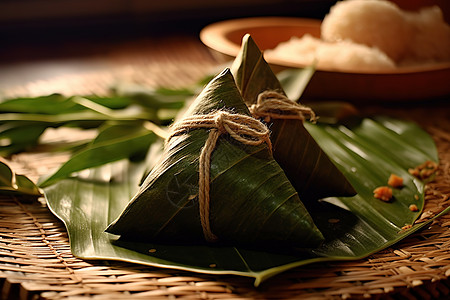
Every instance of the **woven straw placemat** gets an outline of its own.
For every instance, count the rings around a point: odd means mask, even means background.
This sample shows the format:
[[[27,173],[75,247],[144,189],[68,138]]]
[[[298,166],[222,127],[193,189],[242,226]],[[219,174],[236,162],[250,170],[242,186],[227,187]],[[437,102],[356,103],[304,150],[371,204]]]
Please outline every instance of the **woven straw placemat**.
[[[26,202],[16,198],[2,196],[0,200],[0,279],[1,297],[7,299],[128,299],[133,298],[158,299],[351,299],[381,298],[386,299],[433,299],[450,297],[450,215],[444,215],[422,230],[391,247],[358,261],[314,264],[288,271],[265,282],[258,288],[253,288],[253,279],[234,276],[206,275],[118,262],[80,260],[71,254],[68,238],[64,225],[52,215],[43,202]],[[57,92],[72,94],[106,93],[110,85],[120,81],[131,81],[151,86],[160,85],[182,86],[194,82],[222,62],[210,56],[207,50],[196,40],[186,40],[183,45],[167,43],[154,47],[146,55],[104,72],[71,75],[32,83],[5,91],[4,96],[35,95]],[[389,107],[375,106],[361,108],[366,112],[384,113],[416,121],[433,137],[438,147],[440,163],[435,181],[427,185],[423,218],[429,217],[439,212],[450,204],[450,105],[441,102],[416,104],[406,107]],[[13,156],[9,161],[16,172],[28,175],[34,180],[68,158],[66,154],[50,155],[44,152],[37,151]],[[58,140],[69,137],[78,138],[73,132],[71,134],[55,135],[51,138]]]

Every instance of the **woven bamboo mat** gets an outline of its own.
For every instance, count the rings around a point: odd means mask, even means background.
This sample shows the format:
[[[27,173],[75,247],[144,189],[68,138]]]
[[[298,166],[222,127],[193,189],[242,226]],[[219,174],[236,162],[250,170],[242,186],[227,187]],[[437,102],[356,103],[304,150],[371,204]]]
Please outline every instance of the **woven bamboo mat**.
[[[27,202],[13,197],[0,197],[0,279],[1,297],[5,299],[128,299],[132,298],[155,299],[313,299],[433,299],[450,297],[450,215],[442,216],[425,229],[416,233],[399,243],[362,260],[355,261],[314,264],[288,271],[271,279],[258,288],[254,288],[252,279],[233,276],[206,275],[118,262],[80,260],[71,254],[67,233],[62,223],[52,215],[43,202]],[[182,47],[169,41],[156,47],[152,44],[145,56],[135,58],[108,71],[88,74],[78,74],[32,83],[5,91],[5,96],[35,95],[57,92],[72,94],[105,93],[110,85],[118,81],[131,81],[152,86],[157,85],[181,86],[194,82],[222,62],[211,56],[197,40],[185,40]],[[435,181],[427,185],[424,219],[434,215],[450,204],[450,106],[444,103],[433,104],[413,104],[409,107],[363,107],[366,112],[381,112],[416,121],[433,137],[437,145],[441,162]],[[68,158],[66,154],[50,155],[42,150],[14,156],[9,160],[16,172],[26,174],[34,180]],[[75,133],[54,134],[49,139],[79,138]]]

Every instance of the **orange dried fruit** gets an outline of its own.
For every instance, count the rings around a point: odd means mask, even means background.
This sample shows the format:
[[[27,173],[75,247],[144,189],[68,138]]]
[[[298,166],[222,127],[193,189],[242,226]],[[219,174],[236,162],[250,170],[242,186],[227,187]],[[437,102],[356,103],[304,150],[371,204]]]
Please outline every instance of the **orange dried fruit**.
[[[392,189],[389,187],[385,186],[381,186],[374,189],[373,194],[374,192],[374,197],[383,201],[387,202],[391,200],[392,196]]]
[[[388,180],[388,185],[395,188],[399,188],[403,186],[403,178],[395,174],[391,174]]]
[[[417,212],[419,210],[417,206],[418,205],[412,204],[410,206],[409,204],[409,209],[413,212]]]

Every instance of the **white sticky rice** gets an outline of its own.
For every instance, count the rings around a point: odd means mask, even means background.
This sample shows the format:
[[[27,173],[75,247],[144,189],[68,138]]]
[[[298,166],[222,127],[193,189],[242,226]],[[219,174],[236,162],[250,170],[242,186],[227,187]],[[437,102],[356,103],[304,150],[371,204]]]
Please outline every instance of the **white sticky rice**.
[[[330,13],[324,18],[321,28],[321,36],[323,40],[330,42],[335,42],[345,40],[349,40],[353,42],[366,45],[370,47],[376,47],[385,53],[395,61],[398,61],[405,53],[413,34],[412,29],[406,20],[405,16],[399,8],[394,4],[388,1],[372,0],[348,0],[339,2],[330,9]]]
[[[279,44],[276,49],[272,54],[279,55],[284,58],[289,57],[295,58],[295,61],[303,65],[310,65],[314,63],[317,68],[323,68],[333,70],[344,70],[355,69],[361,71],[370,71],[392,69],[396,68],[395,63],[384,53],[377,48],[369,47],[365,45],[353,43],[349,41],[344,41],[333,43],[326,42],[307,34],[300,38],[296,37],[291,38],[289,41]],[[271,53],[271,50],[267,50],[266,53]]]
[[[321,26],[321,39],[307,35],[300,37],[294,37],[290,40],[280,44],[274,49],[265,51],[269,55],[305,64],[315,62],[317,67],[322,68],[355,71],[387,70],[407,65],[414,65],[446,61],[450,61],[450,26],[445,23],[441,9],[436,6],[424,8],[416,12],[403,11],[394,3],[384,0],[348,0],[340,1],[330,9]]]
[[[407,19],[413,28],[414,32],[412,39],[407,52],[401,64],[413,64],[417,62],[421,63],[445,61],[450,61],[450,28],[449,24],[445,23],[441,9],[436,6],[424,8],[418,12],[412,13],[406,13]]]

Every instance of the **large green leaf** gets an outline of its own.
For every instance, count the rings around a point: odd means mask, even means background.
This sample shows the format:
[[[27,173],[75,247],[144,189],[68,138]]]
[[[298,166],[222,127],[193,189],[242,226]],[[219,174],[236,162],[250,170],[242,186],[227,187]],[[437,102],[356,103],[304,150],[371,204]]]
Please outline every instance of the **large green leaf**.
[[[86,169],[96,167],[107,163],[116,161],[127,158],[144,158],[151,144],[157,140],[157,135],[140,124],[119,123],[103,127],[99,134],[91,143],[81,150],[76,153],[66,162],[53,173],[40,179],[39,185],[43,187],[53,183],[57,180],[68,177],[73,173]]]
[[[121,85],[114,89],[111,96],[101,97],[93,95],[85,96],[73,96],[67,97],[60,94],[52,94],[47,96],[0,99],[0,145],[1,143],[0,155],[7,156],[22,151],[28,150],[37,144],[42,133],[49,127],[57,128],[63,126],[85,128],[96,128],[109,121],[125,121],[139,125],[145,120],[164,125],[170,123],[188,98],[192,97],[195,89],[173,89],[163,88],[151,89],[142,87]]]
[[[395,243],[427,225],[427,223],[416,224],[409,230],[401,230],[404,224],[413,224],[420,212],[411,212],[407,206],[413,201],[422,209],[424,198],[424,185],[409,175],[406,169],[420,164],[425,160],[437,160],[436,148],[430,137],[415,124],[389,118],[365,119],[352,127],[334,126],[323,124],[307,126],[307,128],[354,186],[359,195],[351,198],[332,198],[311,208],[310,213],[327,240],[322,246],[312,251],[304,252],[294,249],[280,251],[271,245],[257,249],[231,247],[187,246],[163,244],[119,242],[116,237],[104,232],[109,223],[117,217],[137,190],[145,165],[130,165],[126,160],[91,170],[89,177],[66,179],[46,188],[45,192],[50,209],[67,225],[73,254],[85,259],[106,259],[127,261],[160,267],[215,274],[231,274],[254,277],[256,286],[262,281],[288,269],[315,262],[337,260],[356,260],[367,256]],[[385,184],[390,172],[405,177],[405,187],[394,192],[394,202],[386,203],[372,197],[373,187]],[[420,142],[411,142],[410,136],[420,136]],[[446,208],[441,214],[447,213],[450,208]],[[413,197],[417,194],[419,199]]]

